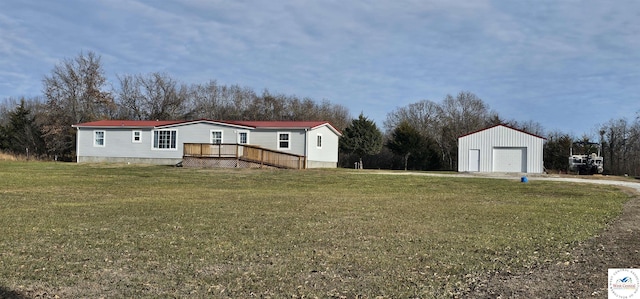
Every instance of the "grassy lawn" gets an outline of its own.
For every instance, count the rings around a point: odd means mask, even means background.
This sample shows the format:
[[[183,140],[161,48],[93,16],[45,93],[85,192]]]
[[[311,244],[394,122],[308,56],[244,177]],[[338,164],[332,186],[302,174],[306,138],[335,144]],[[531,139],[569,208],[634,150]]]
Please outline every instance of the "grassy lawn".
[[[301,171],[194,169],[152,166],[114,165],[87,165],[29,162],[0,162],[0,288],[34,294],[58,295],[62,297],[276,297],[449,297],[471,286],[477,276],[490,272],[517,271],[545,263],[556,263],[571,259],[568,251],[579,242],[599,233],[609,221],[619,214],[628,196],[611,186],[532,181],[526,184],[505,180],[362,174],[354,175],[352,170],[311,170]]]

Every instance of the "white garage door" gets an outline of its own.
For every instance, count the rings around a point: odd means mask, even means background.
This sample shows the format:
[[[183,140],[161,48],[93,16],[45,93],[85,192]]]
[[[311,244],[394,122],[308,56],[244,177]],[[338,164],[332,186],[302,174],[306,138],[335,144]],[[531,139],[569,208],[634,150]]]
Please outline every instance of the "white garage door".
[[[527,157],[526,154],[527,153],[526,148],[493,148],[493,172],[526,172]]]

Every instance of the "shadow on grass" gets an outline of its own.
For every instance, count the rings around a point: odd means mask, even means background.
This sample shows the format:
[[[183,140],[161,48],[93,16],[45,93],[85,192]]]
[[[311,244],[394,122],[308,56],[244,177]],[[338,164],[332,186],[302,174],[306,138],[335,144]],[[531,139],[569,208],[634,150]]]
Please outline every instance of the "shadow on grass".
[[[28,299],[29,297],[19,292],[11,290],[3,286],[0,286],[0,299]]]

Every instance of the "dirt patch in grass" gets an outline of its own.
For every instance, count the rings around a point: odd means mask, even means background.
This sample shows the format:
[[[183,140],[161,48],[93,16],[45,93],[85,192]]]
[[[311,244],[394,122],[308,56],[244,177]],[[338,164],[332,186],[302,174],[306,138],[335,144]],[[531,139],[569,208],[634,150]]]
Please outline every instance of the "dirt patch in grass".
[[[0,286],[0,298],[13,299],[27,299],[32,297],[34,296],[27,296],[26,294],[19,292],[7,289],[7,288]]]
[[[640,268],[640,196],[636,193],[633,198],[625,204],[622,215],[609,225],[607,229],[600,235],[581,244],[571,251],[572,261],[561,263],[545,265],[517,273],[494,273],[478,279],[467,293],[460,297],[467,298],[606,298],[608,285],[608,268]]]

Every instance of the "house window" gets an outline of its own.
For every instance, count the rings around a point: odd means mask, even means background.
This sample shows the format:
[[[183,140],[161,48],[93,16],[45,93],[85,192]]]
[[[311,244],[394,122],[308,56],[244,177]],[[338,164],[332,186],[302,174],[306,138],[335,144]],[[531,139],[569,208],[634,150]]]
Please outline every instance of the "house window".
[[[141,143],[141,131],[133,131],[132,134],[132,142],[135,143]]]
[[[239,132],[238,135],[238,143],[241,144],[248,144],[248,132]]]
[[[279,131],[278,136],[278,149],[290,149],[290,133],[280,133]]]
[[[105,145],[105,131],[94,131],[94,146],[97,147],[104,147]]]
[[[322,148],[322,136],[321,134],[317,134],[316,141],[316,147],[318,148]]]
[[[222,131],[213,131],[212,129],[211,134],[211,143],[214,144],[222,144],[223,140],[222,135]]]
[[[177,130],[161,130],[159,131],[154,131],[154,135],[153,146],[154,149],[177,149]]]

